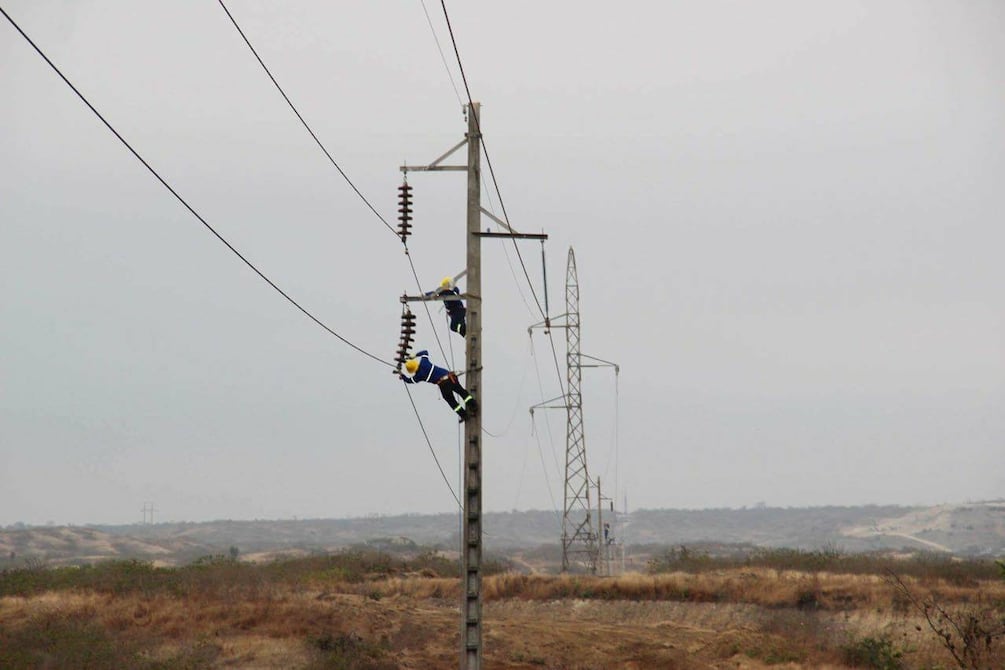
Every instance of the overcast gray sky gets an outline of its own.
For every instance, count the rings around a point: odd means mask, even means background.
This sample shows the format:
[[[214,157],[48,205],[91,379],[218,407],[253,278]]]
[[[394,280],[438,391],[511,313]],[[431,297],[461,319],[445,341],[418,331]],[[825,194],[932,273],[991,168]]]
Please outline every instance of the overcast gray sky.
[[[611,370],[585,371],[584,400],[589,464],[631,508],[951,502],[1004,495],[1005,381],[1005,231],[1005,4],[995,1],[451,2],[448,7],[510,220],[518,230],[546,231],[552,312],[562,312],[566,249],[575,247],[581,284],[583,352],[621,363],[618,399]],[[145,501],[154,502],[157,520],[334,517],[455,510],[399,382],[383,367],[334,339],[283,300],[206,231],[110,134],[5,21],[0,28],[0,523],[135,522]],[[400,293],[416,289],[399,243],[344,182],[293,116],[216,2],[7,1],[2,5],[119,131],[221,233],[314,314],[361,347],[390,360],[397,345]],[[387,219],[394,221],[401,162],[429,162],[464,137],[462,111],[420,2],[232,2],[227,6],[335,159]],[[560,392],[546,339],[525,332],[537,320],[511,246],[485,243],[485,421],[485,510],[560,507],[564,414],[538,412],[534,436],[527,407]],[[415,174],[413,260],[427,286],[464,267],[464,178],[459,173]],[[437,453],[452,479],[457,471],[458,425],[432,386],[413,390]],[[438,2],[426,0],[452,75],[461,85]],[[539,246],[522,246],[530,274],[541,292]],[[440,354],[422,312],[418,343]]]

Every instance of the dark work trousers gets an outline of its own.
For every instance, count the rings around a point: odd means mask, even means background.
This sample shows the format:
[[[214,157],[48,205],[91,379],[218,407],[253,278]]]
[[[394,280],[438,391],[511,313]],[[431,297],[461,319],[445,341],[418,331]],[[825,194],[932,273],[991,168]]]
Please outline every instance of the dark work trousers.
[[[437,384],[440,390],[442,396],[447,403],[454,411],[463,410],[466,401],[471,397],[468,391],[461,386],[455,374],[451,373],[442,378]],[[455,394],[458,396],[459,400],[455,399]]]
[[[464,338],[466,335],[466,320],[464,314],[456,316],[450,316],[450,330],[459,334]]]

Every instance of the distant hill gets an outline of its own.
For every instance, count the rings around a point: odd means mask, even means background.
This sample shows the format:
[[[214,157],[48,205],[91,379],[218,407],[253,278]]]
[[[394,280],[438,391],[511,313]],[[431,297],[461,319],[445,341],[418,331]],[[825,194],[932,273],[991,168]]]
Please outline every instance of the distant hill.
[[[1005,500],[992,501],[925,507],[886,506],[680,510],[637,510],[627,514],[604,513],[618,542],[624,542],[629,553],[633,547],[709,543],[812,549],[827,547],[853,552],[882,550],[935,551],[968,556],[1005,556]],[[64,564],[130,557],[170,564],[186,563],[201,556],[237,552],[244,557],[266,558],[277,555],[300,555],[366,544],[379,547],[409,547],[417,545],[451,550],[458,544],[458,516],[450,514],[388,516],[346,519],[268,520],[74,527],[31,527],[0,530],[0,567],[23,566],[25,561]],[[485,513],[485,550],[498,553],[558,544],[561,526],[561,516],[553,511]]]

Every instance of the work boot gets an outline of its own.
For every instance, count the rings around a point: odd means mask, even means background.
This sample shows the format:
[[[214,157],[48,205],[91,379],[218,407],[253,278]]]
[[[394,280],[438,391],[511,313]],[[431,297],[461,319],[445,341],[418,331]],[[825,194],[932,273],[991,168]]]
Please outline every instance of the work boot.
[[[465,400],[465,409],[472,413],[472,414],[478,411],[478,403],[473,397],[469,395]]]
[[[456,410],[459,417],[459,423],[465,423],[469,417],[469,415],[464,407],[460,407]]]

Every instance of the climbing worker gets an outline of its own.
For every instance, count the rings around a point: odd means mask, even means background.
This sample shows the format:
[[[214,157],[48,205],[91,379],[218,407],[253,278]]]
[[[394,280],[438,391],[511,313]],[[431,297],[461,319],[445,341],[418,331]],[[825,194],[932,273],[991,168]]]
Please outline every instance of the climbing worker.
[[[448,276],[443,278],[439,286],[435,291],[427,292],[427,296],[433,295],[458,296],[458,298],[448,298],[443,301],[446,310],[450,320],[449,326],[451,331],[456,332],[465,338],[466,334],[466,309],[463,300],[459,299],[460,294],[460,290],[455,286],[452,278]]]
[[[442,396],[447,403],[458,415],[461,422],[466,421],[473,412],[477,411],[478,404],[471,394],[459,384],[457,376],[452,372],[435,365],[430,361],[427,349],[417,352],[416,357],[406,361],[404,365],[404,373],[398,373],[403,382],[411,384],[425,382],[436,384],[439,388]]]

